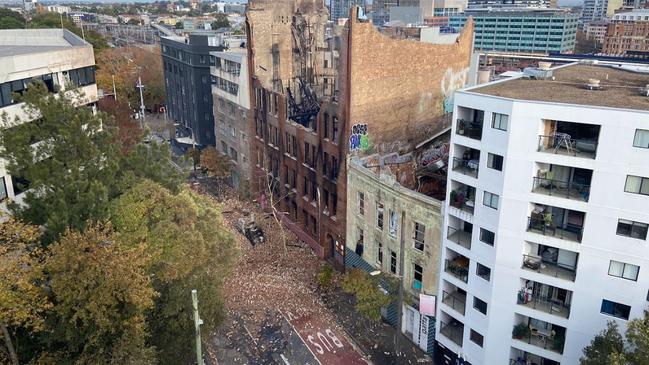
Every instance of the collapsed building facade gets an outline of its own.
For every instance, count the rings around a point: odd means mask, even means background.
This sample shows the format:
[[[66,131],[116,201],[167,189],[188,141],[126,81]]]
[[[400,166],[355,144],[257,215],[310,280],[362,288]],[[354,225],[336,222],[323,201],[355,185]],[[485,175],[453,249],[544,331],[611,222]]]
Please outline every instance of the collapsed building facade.
[[[287,226],[312,247],[321,257],[332,258],[339,267],[344,266],[346,253],[356,245],[348,242],[347,208],[357,201],[347,197],[347,158],[374,154],[407,153],[448,124],[447,112],[452,111],[452,92],[465,84],[468,78],[472,38],[472,23],[468,24],[455,43],[441,45],[393,39],[378,32],[355,6],[351,8],[348,22],[341,28],[327,22],[328,11],[321,0],[254,0],[249,3],[247,14],[249,73],[251,77],[251,106],[254,111],[250,122],[252,175],[251,186],[263,205],[272,205],[281,212]],[[427,185],[431,189],[444,189],[442,185]]]

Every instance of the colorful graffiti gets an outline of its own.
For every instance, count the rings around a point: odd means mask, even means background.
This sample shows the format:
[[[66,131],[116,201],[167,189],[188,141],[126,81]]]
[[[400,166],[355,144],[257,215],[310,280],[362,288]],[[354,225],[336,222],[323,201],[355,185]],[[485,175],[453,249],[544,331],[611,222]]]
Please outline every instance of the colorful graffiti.
[[[351,130],[351,134],[349,140],[349,145],[350,151],[359,150],[367,150],[369,147],[369,137],[367,133],[368,127],[367,129],[367,124],[354,124]]]
[[[453,97],[456,90],[461,88],[465,86],[468,80],[469,69],[465,68],[461,70],[456,72],[451,68],[447,68],[447,69],[441,82],[441,92],[444,97],[443,102],[443,108],[445,113],[451,113],[453,110]]]

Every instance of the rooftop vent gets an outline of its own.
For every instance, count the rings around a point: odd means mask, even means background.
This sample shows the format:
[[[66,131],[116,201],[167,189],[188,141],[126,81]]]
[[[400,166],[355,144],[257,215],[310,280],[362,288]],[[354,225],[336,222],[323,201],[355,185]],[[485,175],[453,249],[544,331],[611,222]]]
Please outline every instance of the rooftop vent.
[[[601,89],[600,80],[591,78],[592,79],[588,79],[588,81],[586,85],[585,85],[587,89],[592,90],[599,90]]]
[[[541,70],[546,71],[551,69],[552,63],[550,62],[539,62],[538,65],[538,69]]]
[[[523,76],[524,78],[533,79],[538,79],[542,80],[553,79],[553,70],[549,69],[542,69],[535,67],[526,67],[523,71]]]

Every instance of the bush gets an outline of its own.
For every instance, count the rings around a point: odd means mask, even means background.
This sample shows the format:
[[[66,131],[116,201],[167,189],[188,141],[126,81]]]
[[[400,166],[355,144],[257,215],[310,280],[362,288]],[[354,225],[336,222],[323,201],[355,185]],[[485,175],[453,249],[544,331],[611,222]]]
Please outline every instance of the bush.
[[[333,283],[333,268],[330,264],[325,264],[318,272],[316,277],[316,281],[319,287],[323,289],[327,289],[331,287]]]
[[[345,275],[342,281],[342,288],[344,292],[354,295],[356,300],[355,308],[358,313],[366,316],[375,321],[379,321],[381,317],[381,308],[390,304],[391,298],[383,293],[379,288],[378,281],[367,273],[359,269],[353,269]]]

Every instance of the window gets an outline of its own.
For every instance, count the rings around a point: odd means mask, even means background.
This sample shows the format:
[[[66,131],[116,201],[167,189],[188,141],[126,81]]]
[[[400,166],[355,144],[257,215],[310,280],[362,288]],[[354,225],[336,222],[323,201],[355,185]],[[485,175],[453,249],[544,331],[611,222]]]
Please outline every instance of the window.
[[[392,237],[396,237],[397,233],[398,225],[398,221],[397,212],[390,209],[389,214],[389,219],[390,217],[389,224],[389,233]]]
[[[495,194],[488,192],[485,191],[483,195],[483,203],[484,205],[494,209],[498,209],[499,200],[499,196]]]
[[[472,329],[470,331],[470,340],[476,344],[481,347],[483,347],[483,341],[484,339],[482,335]]]
[[[358,192],[358,210],[360,215],[364,215],[364,193],[362,192]]]
[[[490,231],[483,228],[480,228],[480,241],[481,241],[491,246],[493,246],[495,241],[495,233]]]
[[[611,276],[622,278],[630,280],[637,281],[638,274],[639,270],[639,266],[620,262],[612,260],[610,262],[608,274]]]
[[[500,171],[502,171],[503,163],[503,157],[499,155],[488,153],[488,156],[487,167],[493,169]]]
[[[383,230],[383,216],[384,208],[382,203],[378,203],[377,201],[377,206],[376,210],[377,214],[377,228],[381,230]]]
[[[633,145],[634,147],[645,148],[649,148],[649,130],[637,129],[636,130]]]
[[[326,113],[324,113],[323,118],[323,129],[324,139],[328,139],[329,137],[329,115]]]
[[[610,315],[619,318],[623,319],[628,320],[630,312],[631,307],[627,305],[622,304],[603,299],[601,307],[601,313]]]
[[[508,115],[496,113],[493,113],[492,126],[492,128],[497,129],[504,131],[506,131],[508,126]]]
[[[382,265],[383,261],[383,248],[382,243],[379,242],[378,245],[377,258],[377,262]]]
[[[416,222],[415,221],[414,226],[414,247],[420,251],[424,251],[425,243],[425,232],[426,228],[423,224]]]
[[[476,275],[484,279],[484,280],[489,281],[490,279],[490,275],[491,271],[490,268],[487,267],[479,263],[477,263],[476,270]]]
[[[645,195],[649,195],[649,178],[642,177],[630,175],[628,175],[626,181],[625,188],[625,192]]]
[[[0,202],[7,198],[8,195],[6,187],[5,177],[0,177]]]
[[[357,241],[355,253],[359,255],[360,256],[362,256],[363,252],[364,234],[363,229],[357,227]]]
[[[474,297],[473,300],[473,308],[486,315],[487,311],[487,303],[476,297]]]
[[[391,250],[391,254],[390,269],[391,273],[396,274],[397,272],[397,256],[396,252],[392,252]]]
[[[423,268],[419,265],[415,263],[413,263],[413,280],[414,278],[413,284],[413,288],[421,291],[423,279]]]
[[[338,118],[334,116],[333,118],[332,116],[332,135],[333,141],[334,143],[338,143]]]
[[[619,218],[617,228],[617,234],[623,236],[645,240],[647,237],[648,224],[642,223],[621,219]]]

